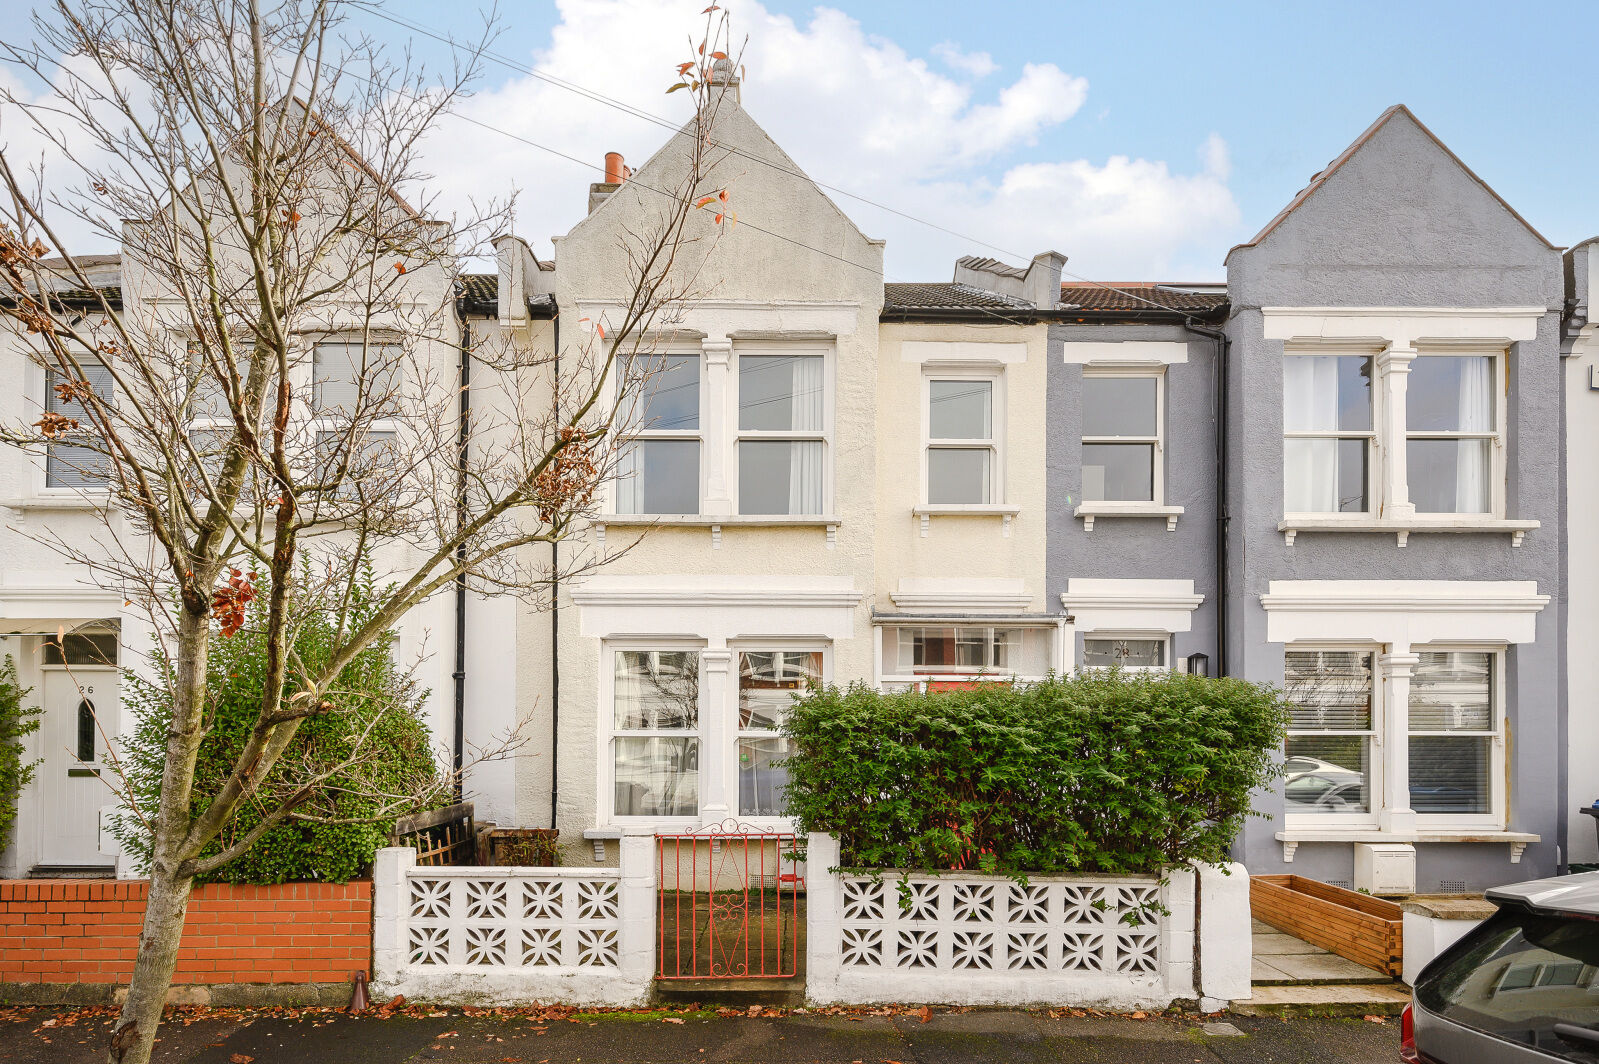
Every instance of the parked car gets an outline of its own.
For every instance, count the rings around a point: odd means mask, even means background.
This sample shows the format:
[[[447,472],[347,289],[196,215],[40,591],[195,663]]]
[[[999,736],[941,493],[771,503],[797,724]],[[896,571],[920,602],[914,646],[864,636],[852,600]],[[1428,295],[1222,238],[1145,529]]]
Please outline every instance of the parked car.
[[[1401,1059],[1412,1064],[1519,1064],[1554,1060],[1599,1064],[1599,871],[1527,882],[1489,890],[1486,896],[1499,910],[1435,958],[1416,978],[1412,1003],[1403,1014]]]

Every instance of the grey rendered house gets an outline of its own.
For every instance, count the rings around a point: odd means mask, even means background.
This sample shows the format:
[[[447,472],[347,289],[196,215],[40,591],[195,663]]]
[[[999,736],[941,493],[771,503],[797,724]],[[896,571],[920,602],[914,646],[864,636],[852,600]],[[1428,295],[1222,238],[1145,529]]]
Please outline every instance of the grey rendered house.
[[[1051,328],[1048,587],[1072,619],[1080,663],[1203,669],[1284,686],[1297,705],[1285,751],[1288,771],[1236,845],[1251,873],[1291,872],[1376,892],[1463,892],[1556,872],[1565,835],[1562,609],[1554,605],[1563,559],[1560,326],[1563,292],[1561,255],[1402,106],[1383,115],[1253,239],[1229,252],[1225,297],[1202,286],[1155,286],[1114,294],[1064,286],[1065,321]]]

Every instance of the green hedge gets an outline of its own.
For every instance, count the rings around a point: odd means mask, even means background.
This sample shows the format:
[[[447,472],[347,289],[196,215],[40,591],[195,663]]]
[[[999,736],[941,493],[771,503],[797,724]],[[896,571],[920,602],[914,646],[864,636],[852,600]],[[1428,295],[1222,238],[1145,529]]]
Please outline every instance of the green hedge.
[[[789,760],[788,808],[802,831],[830,831],[839,836],[844,867],[863,869],[974,869],[1003,873],[1153,873],[1191,861],[1222,863],[1250,808],[1251,794],[1275,778],[1288,714],[1279,691],[1235,679],[1108,672],[1015,686],[998,684],[929,693],[882,693],[862,685],[822,688],[796,701],[785,729],[795,748]]]
[[[25,736],[39,729],[41,709],[36,706],[25,706],[24,702],[32,689],[19,686],[14,659],[9,654],[0,661],[0,852],[9,845],[17,813],[17,803],[20,790],[32,780],[39,761],[24,761]]]
[[[306,719],[259,792],[262,800],[247,799],[203,857],[219,852],[257,825],[285,783],[352,760],[357,763],[333,776],[305,808],[320,819],[345,823],[283,822],[266,832],[248,851],[205,878],[214,881],[263,885],[298,880],[346,881],[367,873],[376,850],[385,844],[396,817],[376,815],[387,806],[376,795],[423,795],[433,789],[439,775],[423,714],[424,692],[393,659],[394,631],[355,656],[325,692],[335,711]],[[259,599],[248,608],[246,626],[229,638],[214,631],[209,644],[206,725],[197,763],[193,812],[202,811],[235,765],[258,715],[266,672],[265,640],[252,622],[262,608]],[[123,763],[127,782],[145,809],[157,807],[171,706],[166,686],[129,671],[124,675],[124,699],[132,708],[137,722]],[[310,611],[297,630],[294,657],[305,670],[314,671],[327,659],[340,624],[361,624],[378,603],[368,576],[357,583],[348,605],[349,619],[340,618],[332,607]],[[113,829],[136,860],[148,861],[150,838],[142,823],[124,814]],[[448,803],[447,794],[404,811]]]

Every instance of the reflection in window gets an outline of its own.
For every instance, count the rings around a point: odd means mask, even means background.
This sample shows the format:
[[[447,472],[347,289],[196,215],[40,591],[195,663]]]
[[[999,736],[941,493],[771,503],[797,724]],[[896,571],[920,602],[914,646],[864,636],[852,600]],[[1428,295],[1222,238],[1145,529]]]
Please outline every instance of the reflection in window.
[[[96,722],[93,704],[85,698],[78,704],[77,715],[76,757],[79,762],[93,762],[96,757]]]
[[[1082,425],[1082,497],[1084,501],[1155,501],[1156,456],[1159,443],[1159,393],[1161,379],[1151,374],[1132,376],[1086,375],[1083,380]]]
[[[1084,641],[1084,666],[1089,668],[1160,669],[1166,666],[1166,640],[1159,638],[1099,638],[1087,637]]]
[[[820,515],[824,504],[824,358],[820,355],[740,355],[738,361],[739,413],[737,455],[739,474],[739,513],[752,515]]]
[[[1370,651],[1290,650],[1285,653],[1285,692],[1292,706],[1286,749],[1285,793],[1288,812],[1315,814],[1366,812],[1370,810],[1370,766],[1373,732],[1372,691],[1374,655]]]
[[[1490,811],[1490,753],[1497,730],[1494,696],[1493,654],[1487,652],[1421,651],[1409,688],[1409,787],[1411,808],[1418,813],[1484,814]]]
[[[620,816],[692,816],[698,813],[698,675],[699,655],[692,651],[618,651],[613,658],[614,772],[614,812]]]
[[[1492,507],[1491,477],[1495,403],[1494,398],[1496,360],[1490,356],[1471,355],[1455,356],[1425,355],[1412,360],[1406,394],[1407,470],[1410,498],[1419,513],[1489,513]]]
[[[634,359],[624,373],[624,381],[638,398],[638,418],[632,437],[621,447],[615,484],[615,509],[618,514],[697,514],[700,509],[700,359],[698,355],[670,354]]]
[[[995,501],[993,474],[995,451],[993,432],[994,383],[988,380],[929,380],[929,445],[927,451],[927,502],[933,505],[985,504]]]
[[[822,654],[814,651],[776,651],[768,652],[744,652],[739,655],[739,733],[738,745],[740,814],[752,816],[784,816],[783,791],[789,780],[788,768],[781,763],[791,753],[788,739],[776,733],[786,718],[794,698],[801,696],[821,682]]]
[[[115,632],[87,633],[80,632],[48,637],[43,642],[43,665],[90,666],[114,666],[118,663],[119,637]]]
[[[885,643],[885,655],[894,648],[894,672],[901,675],[942,675],[996,672],[1008,675],[1041,676],[1048,670],[1050,630],[1042,628],[1008,628],[973,625],[952,626],[909,626],[890,629],[894,642]]]

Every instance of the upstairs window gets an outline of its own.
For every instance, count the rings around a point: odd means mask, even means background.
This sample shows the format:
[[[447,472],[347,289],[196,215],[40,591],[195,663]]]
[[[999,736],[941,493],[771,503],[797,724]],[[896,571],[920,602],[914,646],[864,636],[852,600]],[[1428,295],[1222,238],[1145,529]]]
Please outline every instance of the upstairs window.
[[[1406,395],[1406,461],[1410,500],[1418,513],[1488,514],[1494,510],[1492,483],[1497,439],[1496,394],[1500,390],[1497,358],[1484,355],[1426,355],[1412,360]]]
[[[747,515],[822,515],[824,508],[825,483],[824,358],[819,354],[740,354],[738,358],[738,432],[736,446],[738,470],[738,512]]]
[[[85,491],[101,490],[107,486],[112,466],[111,457],[91,445],[64,443],[49,443],[46,456],[46,488]],[[95,428],[92,416],[77,397],[63,398],[58,388],[67,378],[55,370],[47,372],[45,410],[75,419],[79,425],[74,434],[80,438],[95,436]],[[113,400],[113,381],[109,369],[100,363],[80,360],[79,364],[92,393],[107,405]]]
[[[637,429],[620,450],[615,490],[615,513],[633,515],[691,515],[700,513],[701,467],[701,357],[696,354],[670,354],[637,359],[628,370],[629,384],[639,394]]]
[[[1289,513],[1366,513],[1372,509],[1370,474],[1375,436],[1372,397],[1372,358],[1364,355],[1289,354],[1284,360],[1284,508]]]
[[[995,486],[998,451],[995,429],[995,380],[971,378],[939,379],[928,380],[928,441],[926,451],[926,498],[929,505],[982,505],[997,502]]]
[[[1159,502],[1163,493],[1162,438],[1164,371],[1142,373],[1084,371],[1082,407],[1082,501]]]
[[[323,341],[313,347],[313,407],[318,424],[314,443],[319,466],[331,474],[336,463],[342,459],[349,463],[344,482],[351,490],[362,477],[391,472],[396,462],[396,434],[392,418],[398,409],[401,350],[398,344],[352,341]]]

